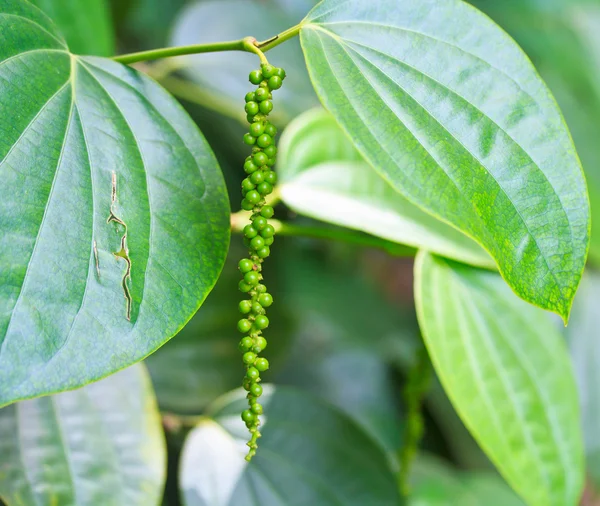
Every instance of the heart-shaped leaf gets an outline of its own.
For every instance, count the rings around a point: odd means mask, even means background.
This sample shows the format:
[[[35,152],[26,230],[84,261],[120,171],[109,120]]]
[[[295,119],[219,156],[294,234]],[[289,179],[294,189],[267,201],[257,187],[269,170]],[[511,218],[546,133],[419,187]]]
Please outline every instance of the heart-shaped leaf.
[[[144,358],[178,332],[192,316],[215,283],[224,261],[229,240],[228,203],[223,179],[211,150],[191,120],[166,92],[138,72],[105,59],[72,55],[46,15],[26,1],[0,0],[0,126],[0,369],[0,405],[21,399],[74,388],[103,377]]]
[[[247,466],[244,458],[248,431],[239,417],[246,401],[244,391],[236,391],[218,400],[209,413],[212,419],[201,423],[190,435],[184,446],[180,470],[180,484],[186,506],[224,506],[233,505],[290,506],[310,505],[329,506],[386,506],[402,504],[393,475],[383,452],[378,445],[345,415],[323,401],[286,387],[266,388],[261,402],[265,407],[265,422],[257,454]]]
[[[320,99],[352,139],[359,151],[400,193],[431,214],[454,225],[484,246],[496,261],[503,276],[519,296],[543,308],[557,312],[566,320],[585,262],[589,237],[589,207],[584,177],[569,134],[553,98],[522,51],[503,31],[477,10],[459,0],[382,0],[375,3],[361,0],[324,0],[305,19],[299,32],[310,75]]]
[[[576,384],[564,341],[555,324],[546,313],[519,300],[497,274],[459,264],[425,253],[419,253],[415,268],[415,294],[418,318],[428,350],[441,382],[466,426],[514,490],[522,496],[529,506],[577,506],[582,491],[585,471]]]
[[[114,36],[108,0],[30,0],[33,4],[37,6],[49,16],[59,28],[64,36],[71,51],[81,54],[100,56],[113,56],[115,49]]]
[[[419,209],[402,196],[365,162],[330,114],[320,108],[307,112],[292,122],[281,137],[278,159],[278,169],[281,181],[280,193],[286,204],[299,213],[318,219],[339,225],[357,229],[392,241],[426,249],[450,258],[485,267],[495,267],[494,262],[480,246],[462,233]]]
[[[148,374],[142,365],[137,365],[108,378],[78,390],[16,403],[0,410],[0,495],[9,505],[62,505],[95,506],[103,505],[154,506],[160,504],[165,476],[166,456],[162,426]]]

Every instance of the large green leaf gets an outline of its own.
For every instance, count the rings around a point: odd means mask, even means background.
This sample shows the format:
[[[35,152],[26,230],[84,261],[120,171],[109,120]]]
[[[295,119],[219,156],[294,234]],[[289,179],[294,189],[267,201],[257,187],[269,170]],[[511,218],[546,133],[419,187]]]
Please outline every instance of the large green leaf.
[[[148,375],[142,365],[136,365],[109,378],[78,390],[17,403],[0,410],[0,495],[9,506],[52,505],[100,506],[151,506],[160,504],[165,476],[166,455],[160,418]]]
[[[244,391],[237,391],[218,400],[209,414],[212,418],[201,423],[190,435],[183,449],[180,471],[180,482],[185,506],[303,506],[307,505],[330,506],[389,506],[402,504],[392,472],[381,449],[346,416],[324,402],[290,388],[264,389],[265,423],[257,454],[248,466],[245,461],[247,431],[240,419],[240,413],[246,401]]]
[[[479,270],[425,253],[420,253],[415,268],[417,313],[426,344],[439,377],[458,413],[475,438],[510,484],[530,506],[576,506],[581,494],[584,478],[584,463],[576,385],[564,341],[555,325],[544,312],[519,300],[495,273]]]
[[[330,114],[320,108],[307,112],[298,118],[285,130],[280,142],[278,169],[282,184],[280,188],[282,199],[293,209],[299,213],[339,225],[358,229],[389,240],[425,249],[454,259],[481,266],[494,267],[494,262],[481,247],[462,233],[419,209],[402,196],[365,162]]]
[[[589,273],[584,279],[573,308],[572,320],[566,331],[577,381],[582,413],[582,422],[585,441],[585,447],[588,463],[588,471],[597,488],[600,488],[600,349],[598,342],[600,323],[600,276],[596,273]]]
[[[229,236],[227,196],[221,173],[209,147],[188,116],[159,86],[136,71],[105,59],[72,55],[48,18],[32,5],[21,0],[0,0],[0,126],[0,323],[0,406],[19,399],[75,388],[139,361],[176,334],[195,312],[216,281],[225,258]],[[120,250],[125,239],[128,253]],[[128,258],[132,267],[128,278]]]
[[[469,0],[472,4],[481,9],[515,38],[531,59],[556,98],[571,131],[587,177],[592,211],[592,231],[590,245],[590,257],[596,264],[600,264],[600,169],[600,152],[597,141],[597,120],[600,115],[600,44],[597,37],[600,32],[600,6],[596,0],[505,0],[501,2],[494,0]]]
[[[454,225],[484,246],[496,261],[504,278],[523,299],[567,317],[585,262],[589,237],[589,205],[582,170],[566,127],[550,93],[518,46],[483,14],[459,0],[382,0],[375,3],[358,0],[323,0],[304,20],[300,34],[310,75],[318,95],[367,160],[404,196],[431,214]]]
[[[182,10],[175,23],[171,39],[171,45],[186,45],[213,42],[217,40],[233,40],[251,35],[262,41],[298,22],[300,18],[291,14],[275,0],[210,0],[197,2]],[[183,56],[179,61],[185,75],[199,84],[198,93],[224,108],[232,108],[244,122],[243,97],[253,87],[247,80],[248,73],[257,66],[256,55],[242,52]],[[278,91],[272,116],[275,122],[286,123],[303,111],[315,105],[317,101],[311,86],[297,41],[289,41],[269,52],[269,60],[275,65],[284,66],[289,77],[282,88]]]
[[[102,56],[113,56],[115,49],[114,37],[109,7],[106,0],[30,0],[50,17],[60,29],[72,51],[79,54]]]

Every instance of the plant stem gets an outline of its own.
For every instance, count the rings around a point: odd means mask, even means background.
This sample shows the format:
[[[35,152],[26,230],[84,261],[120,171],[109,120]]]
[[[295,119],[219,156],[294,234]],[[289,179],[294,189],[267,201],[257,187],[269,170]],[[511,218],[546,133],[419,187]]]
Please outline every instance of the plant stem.
[[[214,52],[233,51],[241,51],[250,52],[258,55],[262,63],[268,63],[264,53],[282,43],[298,35],[302,25],[299,24],[271,38],[261,42],[256,41],[255,37],[246,37],[238,40],[230,41],[163,48],[132,53],[113,57],[114,61],[125,64],[129,64],[144,61],[186,55]]]
[[[258,43],[256,47],[260,48],[264,53],[276,46],[298,35],[299,32],[302,26],[302,22],[298,24],[273,37],[264,41]]]
[[[270,222],[273,226],[277,234],[284,236],[298,236],[343,242],[360,246],[381,249],[394,256],[405,257],[411,257],[415,255],[416,251],[414,248],[356,231],[339,227],[311,226],[292,224],[288,222],[282,222],[278,220],[271,219]],[[248,222],[248,213],[242,211],[231,215],[231,222],[232,232],[237,233],[241,233],[244,227]]]

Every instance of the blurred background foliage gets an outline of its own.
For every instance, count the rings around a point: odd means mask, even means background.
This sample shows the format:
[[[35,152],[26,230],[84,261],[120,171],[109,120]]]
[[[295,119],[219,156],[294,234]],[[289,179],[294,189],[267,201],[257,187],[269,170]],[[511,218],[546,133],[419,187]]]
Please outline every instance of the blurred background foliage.
[[[364,470],[341,447],[344,435],[355,439],[363,461],[372,463],[371,472],[382,484],[374,486],[368,504],[400,502],[393,484],[398,468],[406,411],[402,395],[408,372],[422,344],[415,318],[411,257],[393,257],[381,251],[315,238],[279,237],[266,271],[275,300],[269,331],[270,381],[275,385],[271,398],[273,419],[298,416],[313,427],[315,436],[305,435],[297,427],[281,428],[264,438],[265,454],[239,482],[230,481],[240,454],[235,429],[228,430],[228,416],[239,411],[231,390],[239,386],[242,372],[235,328],[238,301],[236,261],[242,254],[241,238],[234,236],[229,260],[220,281],[198,313],[177,337],[146,360],[161,408],[168,449],[167,483],[163,505],[227,504],[198,493],[192,484],[217,482],[232,498],[232,504],[253,504],[252,493],[260,489],[263,498],[276,493],[261,474],[278,470],[289,494],[300,496],[310,482],[321,495],[353,493],[343,484]],[[589,271],[600,258],[600,192],[600,146],[597,123],[600,116],[600,0],[472,0],[474,5],[488,14],[522,45],[555,95],[569,125],[586,171],[592,204],[593,229]],[[315,2],[311,0],[112,0],[112,19],[101,21],[115,25],[118,53],[172,45],[232,39],[251,34],[262,40],[300,21]],[[249,89],[244,78],[255,63],[253,55],[221,53],[181,58],[138,66],[179,98],[213,147],[228,182],[233,212],[239,209],[238,187],[247,150],[241,140],[244,129],[243,96]],[[433,380],[425,402],[425,437],[411,477],[413,492],[411,506],[464,505],[509,506],[523,504],[504,483],[463,426],[437,381]],[[600,485],[600,441],[596,433],[600,414],[600,396],[597,392],[600,355],[593,343],[597,330],[600,279],[590,273],[578,298],[567,336],[578,334],[577,345],[571,340],[573,358],[581,390],[591,478],[582,504],[599,504],[594,483]],[[306,72],[297,39],[268,53],[272,63],[284,65],[289,77],[277,100],[274,120],[281,131],[296,115],[318,104]],[[312,475],[303,480],[285,479],[288,464],[292,470],[312,465],[329,474],[339,490],[331,492]],[[316,223],[279,205],[276,217],[310,227]],[[102,41],[89,52],[111,54],[111,41]],[[262,505],[286,503],[276,496]],[[215,427],[211,419],[218,420],[227,431]],[[321,437],[328,439],[319,446],[313,439]]]

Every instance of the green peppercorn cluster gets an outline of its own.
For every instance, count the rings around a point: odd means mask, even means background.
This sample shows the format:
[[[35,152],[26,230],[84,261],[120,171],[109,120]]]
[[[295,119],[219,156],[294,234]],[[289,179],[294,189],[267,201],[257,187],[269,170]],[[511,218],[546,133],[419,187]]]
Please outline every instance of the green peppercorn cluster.
[[[272,170],[277,152],[274,140],[277,130],[266,118],[273,109],[272,92],[280,88],[285,77],[285,70],[264,63],[259,70],[252,71],[249,76],[250,82],[258,88],[245,96],[247,119],[250,124],[249,132],[244,135],[244,142],[252,147],[252,154],[245,160],[244,169],[247,176],[241,183],[243,198],[241,205],[244,210],[252,212],[250,223],[243,230],[245,244],[249,249],[249,258],[242,259],[239,263],[239,269],[243,277],[239,284],[240,291],[249,295],[250,299],[241,300],[239,310],[244,316],[238,323],[238,329],[243,335],[238,347],[243,354],[242,359],[247,368],[243,386],[247,393],[249,408],[243,411],[242,418],[251,433],[251,440],[247,443],[250,449],[246,459],[248,461],[255,455],[260,434],[258,428],[263,407],[258,401],[263,392],[260,374],[268,369],[269,364],[266,358],[260,356],[268,343],[261,333],[270,325],[265,310],[272,305],[273,299],[262,282],[262,263],[270,254],[270,247],[274,240],[275,229],[268,221],[274,214],[273,208],[266,204],[265,197],[271,193],[277,180],[277,174]]]

